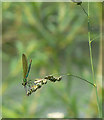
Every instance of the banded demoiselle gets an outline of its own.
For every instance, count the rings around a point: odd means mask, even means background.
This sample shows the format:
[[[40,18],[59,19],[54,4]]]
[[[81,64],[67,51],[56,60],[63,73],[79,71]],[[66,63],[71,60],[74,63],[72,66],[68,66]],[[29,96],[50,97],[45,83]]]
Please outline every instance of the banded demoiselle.
[[[28,65],[27,58],[25,54],[22,54],[22,58],[23,70],[23,81],[22,85],[25,86],[26,86],[27,82],[27,80],[31,67],[32,60],[30,58],[30,63],[28,68]]]

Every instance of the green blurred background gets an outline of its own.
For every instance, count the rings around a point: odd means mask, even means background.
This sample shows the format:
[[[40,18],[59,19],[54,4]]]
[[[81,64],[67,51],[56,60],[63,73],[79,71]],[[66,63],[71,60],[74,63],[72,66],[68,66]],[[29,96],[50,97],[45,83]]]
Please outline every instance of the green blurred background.
[[[28,59],[32,59],[32,66],[30,74],[28,79],[42,78],[47,75],[58,73],[61,75],[65,73],[71,73],[79,76],[93,82],[92,79],[90,60],[89,51],[88,40],[87,17],[83,11],[80,6],[79,6],[74,3],[65,3],[59,2],[55,3],[27,2],[2,2],[2,33],[3,37],[2,44],[2,49],[3,69],[2,76],[3,74],[2,89],[3,100],[2,107],[2,116],[8,118],[36,118],[59,117],[69,118],[88,117],[98,117],[97,102],[94,88],[89,84],[76,78],[68,77],[68,76],[63,78],[62,81],[53,83],[49,82],[30,96],[26,96],[25,91],[22,85],[23,74],[22,65],[22,54],[25,53]],[[90,3],[90,13],[91,35],[91,39],[95,39],[92,43],[92,48],[95,76],[98,86],[98,91],[100,102],[101,104],[101,49],[100,51],[101,45],[100,35],[101,33],[101,3]],[[82,5],[87,12],[87,3],[82,3]]]

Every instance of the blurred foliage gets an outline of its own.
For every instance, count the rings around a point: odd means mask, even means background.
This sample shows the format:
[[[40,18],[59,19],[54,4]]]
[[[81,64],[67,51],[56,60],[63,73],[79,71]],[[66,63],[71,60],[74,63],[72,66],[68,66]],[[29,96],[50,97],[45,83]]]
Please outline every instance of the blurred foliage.
[[[2,73],[3,75],[2,87],[3,101],[2,107],[3,109],[2,114],[4,118],[47,118],[49,113],[54,113],[58,112],[64,114],[64,118],[87,117],[98,117],[97,104],[96,100],[95,91],[92,86],[86,83],[75,78],[68,77],[64,77],[61,82],[53,83],[50,82],[45,85],[39,90],[32,94],[31,96],[27,97],[24,90],[23,86],[21,85],[23,77],[22,74],[22,53],[25,53],[29,62],[30,57],[33,61],[29,79],[42,78],[47,75],[52,74],[59,73],[60,75],[66,73],[71,73],[82,77],[92,82],[91,66],[90,63],[87,28],[87,18],[80,6],[78,6],[74,3],[57,3],[27,2],[2,2],[2,27],[3,25],[2,32],[3,36],[2,47],[3,71]],[[99,48],[100,48],[101,13],[101,3],[90,3],[90,13],[91,35],[91,39],[95,39],[92,45],[93,57],[95,76],[97,76],[98,66],[102,63],[99,62],[100,52]],[[87,12],[87,3],[82,3],[83,7]],[[101,97],[101,93],[102,92],[98,91],[99,97]],[[99,90],[101,86],[98,79]],[[101,71],[100,74],[101,77]]]

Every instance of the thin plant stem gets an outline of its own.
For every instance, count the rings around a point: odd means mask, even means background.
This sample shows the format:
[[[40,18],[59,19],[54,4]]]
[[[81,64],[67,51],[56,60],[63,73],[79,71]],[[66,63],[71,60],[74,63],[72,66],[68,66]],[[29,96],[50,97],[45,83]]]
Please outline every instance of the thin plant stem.
[[[94,84],[91,82],[83,78],[76,75],[75,75],[68,73],[66,74],[61,74],[60,78],[61,77],[66,76],[71,76],[76,78],[80,78],[79,79],[84,81],[92,85],[94,86],[92,87],[96,87],[96,84]],[[54,75],[59,73],[53,73],[55,74],[51,74]]]
[[[93,83],[96,87],[95,88],[96,93],[97,105],[99,116],[100,118],[101,116],[101,108],[100,110],[101,107],[100,106],[98,94],[96,82],[94,75],[94,70],[92,57],[92,53],[91,44],[93,40],[91,40],[91,31],[90,33],[91,30],[90,25],[90,21],[89,8],[89,1],[88,4],[88,14],[80,3],[80,5],[82,9],[87,16],[88,20],[88,35],[89,47],[90,55],[91,67],[93,79]]]
[[[89,12],[89,1],[88,4],[88,36],[89,46],[90,56],[91,66],[93,79],[93,83],[96,85],[95,89],[96,93],[97,103],[98,109],[99,117],[101,117],[100,106],[98,95],[96,82],[94,75],[94,70],[93,65],[92,54],[91,43],[91,39],[90,35],[91,37],[90,26],[90,19],[89,15],[90,17]]]
[[[64,75],[61,76],[67,76],[65,75],[75,77],[80,79],[81,80],[82,80],[94,86],[95,88],[96,86],[96,85],[85,79],[76,75],[71,74],[68,74]]]

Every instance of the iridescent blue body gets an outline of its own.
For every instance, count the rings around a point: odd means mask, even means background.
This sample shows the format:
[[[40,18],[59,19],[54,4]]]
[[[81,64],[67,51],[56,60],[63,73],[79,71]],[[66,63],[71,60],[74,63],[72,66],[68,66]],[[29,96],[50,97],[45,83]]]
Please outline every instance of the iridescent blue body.
[[[31,66],[32,60],[30,60],[30,65],[29,63],[28,71],[26,77],[27,79],[31,68]]]

